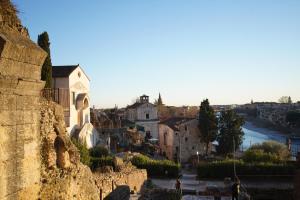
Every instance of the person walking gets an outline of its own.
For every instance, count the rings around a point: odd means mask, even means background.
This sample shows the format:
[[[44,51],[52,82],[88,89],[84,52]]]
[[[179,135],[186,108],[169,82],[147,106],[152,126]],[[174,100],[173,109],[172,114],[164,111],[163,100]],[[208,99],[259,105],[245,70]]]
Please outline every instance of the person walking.
[[[182,194],[181,187],[181,183],[178,177],[176,180],[176,182],[175,187],[177,192],[181,197]]]
[[[235,181],[233,185],[232,186],[232,200],[239,200],[240,188],[240,181],[237,176],[236,178],[235,176]]]

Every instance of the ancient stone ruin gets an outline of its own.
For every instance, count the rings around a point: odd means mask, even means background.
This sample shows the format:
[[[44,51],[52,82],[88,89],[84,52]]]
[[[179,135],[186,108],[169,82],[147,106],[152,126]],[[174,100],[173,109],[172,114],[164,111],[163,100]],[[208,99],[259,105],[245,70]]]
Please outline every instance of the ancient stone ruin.
[[[14,8],[9,1],[0,0],[0,4],[0,66],[0,132],[1,136],[0,145],[0,199],[35,199],[38,195],[40,188],[40,168],[41,164],[40,157],[40,121],[39,98],[40,91],[43,87],[45,83],[40,80],[41,67],[47,54],[28,38],[28,34],[24,34],[23,29],[17,16]]]
[[[80,154],[66,133],[63,111],[62,107],[54,103],[41,99],[40,94],[45,82],[41,81],[41,67],[46,56],[45,52],[29,39],[27,29],[23,27],[16,14],[17,10],[8,0],[0,0],[0,136],[0,199],[26,199],[30,200],[39,199],[100,199],[100,190],[104,199],[116,186],[127,184],[131,190],[139,190],[147,178],[146,170],[138,170],[133,167],[123,171],[121,167],[119,172],[110,172],[103,174],[99,173],[93,174],[89,167],[80,163]],[[111,181],[115,182],[113,188],[106,185],[112,186]],[[108,182],[105,180],[109,177]]]

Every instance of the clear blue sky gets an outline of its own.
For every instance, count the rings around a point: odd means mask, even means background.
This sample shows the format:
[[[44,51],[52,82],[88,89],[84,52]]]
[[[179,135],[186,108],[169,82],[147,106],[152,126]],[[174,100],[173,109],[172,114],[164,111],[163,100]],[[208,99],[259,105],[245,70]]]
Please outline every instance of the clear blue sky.
[[[144,93],[150,95],[152,101],[161,92],[164,102],[169,105],[199,105],[204,98],[209,98],[212,104],[223,104],[246,103],[252,101],[277,101],[282,95],[289,95],[294,100],[300,100],[300,0],[163,0],[90,0],[86,1],[60,0],[39,1],[35,0],[13,0],[19,9],[22,21],[29,29],[32,40],[36,41],[38,34],[46,30],[50,34],[52,61],[53,65],[75,64],[79,63],[84,69],[91,79],[91,94],[92,104],[98,107],[111,107],[115,105],[124,106],[131,103],[134,98]]]

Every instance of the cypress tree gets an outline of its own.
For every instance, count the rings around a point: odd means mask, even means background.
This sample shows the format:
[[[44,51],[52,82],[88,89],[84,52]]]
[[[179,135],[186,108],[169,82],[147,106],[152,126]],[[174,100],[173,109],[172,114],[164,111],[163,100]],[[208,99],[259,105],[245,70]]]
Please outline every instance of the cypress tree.
[[[52,84],[52,66],[50,54],[50,46],[49,37],[47,32],[43,32],[42,34],[38,35],[38,44],[43,50],[47,52],[48,55],[47,56],[42,67],[41,75],[41,79],[46,82],[45,87],[46,88],[51,88]]]
[[[200,138],[201,136],[201,140],[206,144],[206,155],[208,155],[208,151],[210,142],[216,141],[215,140],[217,136],[218,126],[218,122],[215,113],[213,109],[210,105],[208,99],[207,99],[202,102],[201,103],[199,114],[199,124],[198,126],[201,133]]]
[[[244,119],[238,115],[236,113],[234,110],[229,110],[225,111],[222,111],[221,114],[219,121],[219,132],[217,138],[217,140],[219,144],[217,147],[217,152],[221,154],[224,154],[233,153],[233,150],[238,150],[243,141],[244,131],[243,133],[242,127],[244,123]]]

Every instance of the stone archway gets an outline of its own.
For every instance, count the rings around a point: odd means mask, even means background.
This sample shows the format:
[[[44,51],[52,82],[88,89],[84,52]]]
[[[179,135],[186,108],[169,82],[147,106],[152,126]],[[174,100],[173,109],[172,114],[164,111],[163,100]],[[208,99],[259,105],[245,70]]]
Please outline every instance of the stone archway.
[[[86,123],[89,123],[89,99],[87,93],[82,93],[80,94],[79,94],[76,100],[76,107],[78,114],[78,126],[81,127]]]

